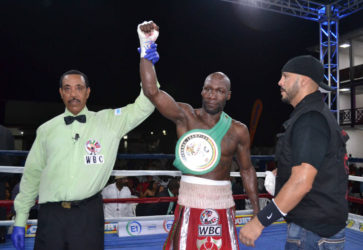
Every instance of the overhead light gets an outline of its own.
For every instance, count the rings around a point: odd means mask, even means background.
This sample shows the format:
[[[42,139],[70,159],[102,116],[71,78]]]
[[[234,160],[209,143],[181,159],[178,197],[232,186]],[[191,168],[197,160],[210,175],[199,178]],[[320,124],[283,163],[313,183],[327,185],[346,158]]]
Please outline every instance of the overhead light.
[[[149,133],[152,135],[155,133],[152,131]]]
[[[166,130],[162,130],[162,132],[164,136],[168,134],[167,133]]]
[[[124,138],[122,139],[127,140],[128,138],[128,136],[126,135],[122,137]]]
[[[340,91],[343,92],[349,92],[350,90],[350,88],[341,88]]]
[[[343,48],[347,48],[350,47],[350,43],[344,42],[346,43],[342,43],[339,47]]]

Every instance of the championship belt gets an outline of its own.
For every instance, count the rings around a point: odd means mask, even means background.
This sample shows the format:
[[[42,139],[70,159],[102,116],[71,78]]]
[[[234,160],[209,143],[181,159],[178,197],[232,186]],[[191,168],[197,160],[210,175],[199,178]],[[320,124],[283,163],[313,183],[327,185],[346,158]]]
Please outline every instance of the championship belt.
[[[177,167],[184,173],[188,173],[197,175],[201,175],[207,173],[211,171],[218,165],[221,153],[220,147],[211,136],[199,129],[194,129],[184,134],[178,141],[176,148],[176,155],[179,155],[178,160],[182,163],[180,167]]]
[[[180,137],[175,148],[175,160],[173,164],[183,173],[197,175],[202,175],[212,171],[219,163],[221,152],[220,144],[225,134],[228,130],[231,124],[231,118],[223,112],[221,115],[220,121],[210,130],[200,129],[194,129],[187,132]]]

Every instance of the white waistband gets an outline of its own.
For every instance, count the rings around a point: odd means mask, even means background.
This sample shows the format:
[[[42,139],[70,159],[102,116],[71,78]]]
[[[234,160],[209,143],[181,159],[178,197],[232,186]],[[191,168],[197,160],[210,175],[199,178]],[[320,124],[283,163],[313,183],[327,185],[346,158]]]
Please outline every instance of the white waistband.
[[[219,186],[230,185],[230,181],[225,180],[221,181],[213,180],[208,179],[199,177],[186,175],[182,175],[181,177],[181,181],[194,184],[209,185],[215,185]]]

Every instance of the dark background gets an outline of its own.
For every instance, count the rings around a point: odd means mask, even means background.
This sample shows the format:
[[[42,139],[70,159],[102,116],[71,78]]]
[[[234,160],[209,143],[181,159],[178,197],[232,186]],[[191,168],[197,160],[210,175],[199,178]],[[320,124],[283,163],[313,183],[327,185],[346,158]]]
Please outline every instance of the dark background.
[[[71,69],[77,69],[88,75],[91,83],[91,96],[87,104],[93,106],[115,108],[132,102],[139,92],[139,55],[137,51],[139,44],[136,28],[138,24],[145,20],[152,20],[160,26],[160,35],[157,42],[160,59],[156,66],[158,77],[163,89],[173,96],[177,101],[189,103],[197,108],[201,105],[201,90],[205,77],[212,72],[221,71],[230,77],[232,84],[232,99],[227,103],[225,111],[233,117],[249,126],[251,111],[254,101],[259,98],[263,103],[263,110],[254,140],[254,146],[273,146],[276,134],[292,109],[288,105],[281,103],[278,82],[282,65],[293,56],[305,54],[319,55],[307,49],[319,45],[319,23],[258,9],[246,7],[216,0],[185,0],[123,1],[117,0],[89,1],[65,0],[61,1],[43,0],[1,0],[0,5],[0,99],[4,102],[11,100],[46,102],[61,102],[58,90],[58,78],[64,71]],[[137,129],[146,131],[166,129],[171,140],[175,140],[175,129],[172,123],[159,115],[157,110],[150,118]],[[363,26],[363,16],[362,11],[340,20],[340,35]],[[64,110],[57,111],[49,115],[49,119]]]

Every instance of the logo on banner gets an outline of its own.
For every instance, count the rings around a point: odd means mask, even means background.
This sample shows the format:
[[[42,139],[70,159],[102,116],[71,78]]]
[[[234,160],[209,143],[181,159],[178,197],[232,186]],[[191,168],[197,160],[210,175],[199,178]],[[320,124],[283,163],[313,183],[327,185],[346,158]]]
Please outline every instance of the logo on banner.
[[[237,226],[241,226],[246,224],[252,219],[252,215],[246,215],[244,216],[238,216],[235,220],[235,225]]]
[[[37,229],[37,226],[35,225],[27,225],[26,228],[26,236],[29,237],[35,237]]]
[[[200,218],[201,225],[198,226],[198,236],[221,236],[222,232],[221,231],[221,226],[222,225],[218,224],[219,220],[219,215],[215,210],[211,209],[206,209],[201,213]]]
[[[106,234],[110,234],[117,233],[118,227],[118,226],[117,222],[105,222],[104,229]]]
[[[85,145],[86,152],[89,154],[85,155],[85,164],[89,165],[96,164],[103,164],[104,162],[104,156],[99,154],[101,150],[101,145],[97,140],[91,139],[87,141]]]
[[[163,225],[163,229],[166,230],[164,231],[168,233],[171,229],[173,224],[173,220],[164,220]]]
[[[129,235],[132,236],[140,235],[142,231],[142,225],[137,221],[130,221],[132,222],[128,222],[126,226],[126,230]]]
[[[197,248],[200,250],[217,250],[221,248],[222,246],[222,239],[215,239],[211,237],[208,237],[202,240],[197,239]]]
[[[349,219],[346,227],[348,228],[352,228],[355,223],[355,221],[351,219]]]

